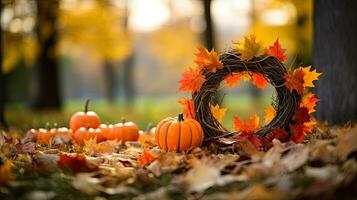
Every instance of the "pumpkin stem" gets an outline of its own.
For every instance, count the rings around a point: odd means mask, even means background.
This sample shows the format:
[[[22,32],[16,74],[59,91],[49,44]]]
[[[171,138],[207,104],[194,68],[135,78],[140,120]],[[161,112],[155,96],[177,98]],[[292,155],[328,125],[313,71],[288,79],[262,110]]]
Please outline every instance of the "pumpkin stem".
[[[184,118],[182,113],[181,112],[178,116],[178,121],[180,122],[184,121]]]
[[[123,117],[122,116],[121,120],[123,124],[126,122],[126,119]]]
[[[146,132],[148,135],[153,126],[153,123],[151,122],[149,122],[146,129]]]
[[[88,110],[90,99],[86,99],[85,103],[84,112],[87,113],[88,111]]]

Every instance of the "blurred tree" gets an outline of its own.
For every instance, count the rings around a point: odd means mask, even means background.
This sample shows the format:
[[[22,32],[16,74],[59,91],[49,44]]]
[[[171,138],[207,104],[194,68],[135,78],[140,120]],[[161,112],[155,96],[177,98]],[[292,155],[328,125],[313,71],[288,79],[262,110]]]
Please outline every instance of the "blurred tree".
[[[215,47],[214,38],[214,28],[211,13],[211,0],[202,0],[203,5],[204,9],[204,16],[206,27],[204,33],[204,35],[205,47],[210,50]]]
[[[60,93],[59,76],[58,72],[57,53],[56,49],[57,47],[58,37],[57,24],[59,12],[59,4],[60,0],[53,0],[49,1],[37,0],[36,3],[37,13],[37,17],[36,32],[39,50],[37,59],[36,72],[36,87],[34,100],[32,104],[33,108],[42,110],[43,109],[57,109],[61,108],[62,103]]]
[[[356,51],[357,42],[356,38],[357,32],[357,1],[353,0],[338,1],[334,0],[314,0],[314,46],[313,65],[323,74],[318,82],[317,89],[317,95],[321,100],[317,109],[317,115],[318,119],[327,121],[334,124],[340,123],[344,123],[350,120],[357,121],[357,92],[356,88],[357,82],[357,64],[355,60],[357,57],[357,49]]]
[[[118,12],[118,8],[114,8],[110,0],[97,0],[89,7],[87,4],[82,6],[83,1],[78,1],[76,6],[61,10],[60,24],[61,30],[61,45],[62,53],[66,54],[69,52],[84,52],[88,53],[93,57],[102,61],[103,65],[103,71],[105,83],[105,90],[106,96],[109,102],[114,101],[115,95],[117,78],[116,73],[116,66],[119,61],[125,61],[130,55],[132,50],[130,33],[125,30],[121,22],[125,21],[126,16],[125,11],[121,12]]]
[[[2,30],[2,26],[0,22],[1,37],[0,38],[0,129],[7,129],[7,124],[5,118],[5,105],[6,101],[5,92],[5,84],[3,72],[3,66],[2,68],[3,62],[3,43]],[[0,12],[0,17],[3,9],[3,7],[2,0],[0,0],[0,7],[1,5]]]

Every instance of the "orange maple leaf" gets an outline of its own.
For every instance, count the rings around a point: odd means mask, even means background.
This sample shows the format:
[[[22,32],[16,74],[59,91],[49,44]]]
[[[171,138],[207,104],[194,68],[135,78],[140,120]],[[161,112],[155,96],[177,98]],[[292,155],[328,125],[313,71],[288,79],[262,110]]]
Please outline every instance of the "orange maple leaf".
[[[198,52],[196,54],[195,52],[196,60],[194,61],[199,67],[203,67],[207,69],[207,71],[212,72],[216,72],[216,69],[220,69],[223,68],[223,63],[219,60],[219,56],[217,52],[213,51],[215,50],[213,49],[209,52],[207,49],[203,48],[198,48]]]
[[[294,90],[301,95],[303,94],[304,88],[304,71],[300,68],[298,68],[291,72],[288,72],[285,76],[285,82],[284,84],[289,90],[291,92]]]
[[[255,85],[256,87],[260,89],[264,89],[267,85],[268,84],[268,80],[260,73],[253,73],[253,78],[252,82],[254,86]]]
[[[192,100],[193,99],[189,99],[182,97],[178,100],[178,104],[179,102],[183,107],[183,114],[185,118],[190,118],[195,119],[195,113],[194,104]]]
[[[240,80],[242,75],[238,73],[233,73],[235,74],[229,74],[229,75],[225,77],[225,81],[227,85],[229,85],[230,88],[233,88],[234,86],[234,85],[238,84]]]
[[[144,166],[148,165],[149,164],[155,160],[158,159],[158,156],[152,153],[148,150],[144,149],[143,154],[139,156],[137,156],[137,160],[139,165],[143,167]]]
[[[197,68],[189,68],[188,70],[182,73],[182,79],[179,81],[180,85],[179,89],[177,90],[184,92],[182,91],[196,92],[200,89],[202,85],[205,81],[205,76],[201,74],[199,69]]]
[[[264,118],[265,123],[268,123],[269,122],[275,117],[276,111],[273,106],[269,105],[271,106],[269,106],[265,109],[265,113]]]
[[[311,66],[307,66],[309,67],[300,68],[303,70],[304,74],[304,87],[314,87],[313,81],[318,80],[318,77],[323,73],[318,73],[317,74],[316,69],[311,71]]]
[[[287,50],[282,48],[279,42],[279,39],[277,39],[273,44],[273,45],[268,47],[267,52],[268,54],[273,56],[277,58],[282,62],[285,62],[283,61],[287,60],[288,56],[285,53],[286,51]]]
[[[248,132],[255,132],[259,127],[259,122],[260,120],[256,113],[254,115],[250,117],[249,121],[240,120],[238,116],[235,116],[234,121],[234,126],[237,131]]]
[[[305,107],[307,108],[309,113],[312,113],[316,111],[315,108],[316,104],[321,100],[319,99],[315,96],[315,94],[309,92],[309,93],[304,94],[304,96],[302,98],[300,105],[300,107]]]

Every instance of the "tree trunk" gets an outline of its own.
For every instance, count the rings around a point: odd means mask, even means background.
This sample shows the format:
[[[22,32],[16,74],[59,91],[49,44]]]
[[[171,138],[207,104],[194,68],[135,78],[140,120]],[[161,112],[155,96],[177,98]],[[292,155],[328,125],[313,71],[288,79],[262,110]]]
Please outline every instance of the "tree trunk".
[[[206,24],[206,28],[204,32],[204,37],[205,45],[208,50],[210,50],[215,47],[214,40],[214,31],[212,19],[211,12],[211,0],[203,0],[204,12],[204,17]]]
[[[123,80],[124,84],[125,100],[128,105],[132,104],[135,97],[134,77],[134,64],[135,56],[134,51],[126,60],[124,63],[123,70],[123,75],[124,73]]]
[[[321,100],[318,105],[317,110],[317,118],[320,120],[326,120],[332,124],[341,124],[351,120],[356,122],[357,116],[357,63],[355,60],[357,57],[357,42],[356,38],[357,34],[357,1],[353,0],[338,1],[334,0],[314,0],[314,46],[313,61],[314,67],[323,73],[317,84],[317,95]]]
[[[36,85],[35,98],[33,103],[33,107],[40,110],[47,109],[60,109],[62,104],[60,96],[59,74],[58,72],[57,53],[56,51],[58,35],[57,27],[57,23],[59,8],[59,0],[52,0],[48,1],[38,0],[36,1],[37,9],[37,24],[36,31],[39,47],[39,52],[37,60],[36,79]]]
[[[105,62],[104,60],[104,71],[106,88],[106,96],[109,103],[113,103],[115,100],[115,84],[116,80],[115,69],[115,64],[111,61],[106,60]]]
[[[5,105],[6,101],[5,90],[6,89],[5,84],[5,79],[4,77],[2,65],[3,61],[3,53],[2,28],[0,23],[0,62],[0,129],[7,129],[7,124],[5,118]],[[2,13],[2,0],[0,0],[0,4],[1,8],[0,9]],[[1,12],[0,14],[1,16]]]

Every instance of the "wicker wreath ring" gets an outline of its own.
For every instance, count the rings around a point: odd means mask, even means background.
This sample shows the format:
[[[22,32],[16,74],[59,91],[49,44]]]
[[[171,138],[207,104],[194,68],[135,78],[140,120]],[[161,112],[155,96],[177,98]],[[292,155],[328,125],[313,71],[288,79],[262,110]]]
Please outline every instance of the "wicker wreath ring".
[[[205,134],[206,139],[218,138],[231,135],[237,132],[230,132],[217,121],[211,112],[210,107],[210,103],[214,98],[221,83],[227,75],[246,71],[250,73],[254,72],[261,73],[270,83],[274,87],[276,91],[275,107],[276,113],[275,117],[266,125],[256,132],[259,136],[263,137],[273,129],[276,128],[281,128],[287,130],[289,129],[289,125],[296,110],[299,106],[302,97],[295,91],[291,92],[284,86],[284,77],[287,73],[285,66],[274,56],[261,57],[248,61],[241,61],[238,53],[232,52],[227,52],[220,55],[221,61],[223,63],[224,67],[216,71],[215,73],[209,72],[204,73],[206,80],[202,85],[200,90],[192,95],[193,100],[196,113],[196,118],[201,124]]]

